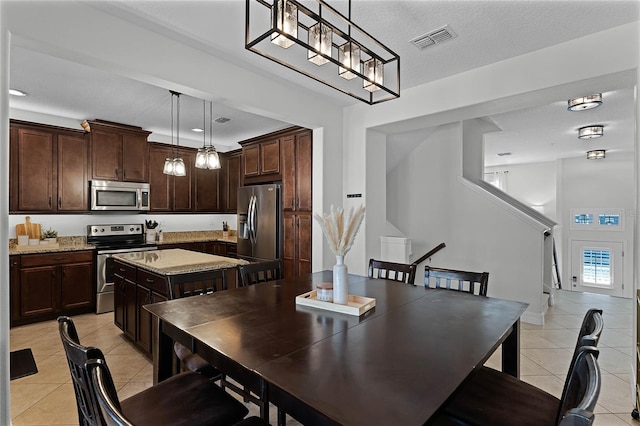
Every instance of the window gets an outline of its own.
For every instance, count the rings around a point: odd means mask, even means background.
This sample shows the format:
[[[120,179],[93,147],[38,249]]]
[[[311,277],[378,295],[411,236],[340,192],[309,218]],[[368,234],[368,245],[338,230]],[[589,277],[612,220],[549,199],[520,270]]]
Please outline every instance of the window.
[[[609,249],[591,249],[587,248],[583,250],[582,263],[582,280],[583,284],[593,284],[599,286],[611,286],[612,282],[611,253]]]
[[[591,214],[575,214],[574,217],[574,223],[577,224],[593,224],[593,215]]]
[[[624,213],[624,209],[598,208],[581,208],[571,210],[571,217],[570,228],[574,230],[619,231],[624,231],[624,225],[623,221]]]
[[[620,215],[614,214],[601,214],[598,216],[599,220],[599,225],[610,226],[619,226],[620,222]]]

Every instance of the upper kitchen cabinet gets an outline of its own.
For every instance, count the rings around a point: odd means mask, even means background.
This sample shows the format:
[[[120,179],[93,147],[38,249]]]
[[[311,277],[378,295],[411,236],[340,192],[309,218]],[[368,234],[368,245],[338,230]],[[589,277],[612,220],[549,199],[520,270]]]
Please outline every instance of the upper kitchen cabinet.
[[[280,160],[281,138],[275,134],[267,135],[241,142],[242,150],[244,180],[245,184],[268,182],[281,180],[281,167]]]
[[[221,170],[221,182],[222,209],[227,212],[234,213],[237,211],[237,190],[242,184],[242,150],[236,150],[221,154],[221,161],[222,165]]]
[[[152,142],[149,142],[149,172],[150,194],[150,211],[164,212],[181,211],[194,211],[194,179],[195,149],[182,147],[177,151],[179,156],[183,158],[186,168],[187,176],[170,176],[163,173],[165,159],[175,157],[175,149],[170,145]]]
[[[10,120],[10,204],[9,208],[11,212],[38,212],[47,213],[88,211],[88,178],[89,174],[88,145],[84,132],[39,124]]]
[[[147,139],[150,133],[139,127],[119,124],[101,120],[88,121],[91,144],[92,172],[92,180],[107,180],[133,182],[149,182],[149,176]]]
[[[194,168],[195,172],[195,211],[200,212],[217,212],[221,211],[219,192],[219,183],[220,169],[206,169]]]
[[[297,211],[310,212],[312,209],[312,140],[311,131],[305,129],[304,131],[288,136],[282,138],[282,153],[283,209],[286,211]]]

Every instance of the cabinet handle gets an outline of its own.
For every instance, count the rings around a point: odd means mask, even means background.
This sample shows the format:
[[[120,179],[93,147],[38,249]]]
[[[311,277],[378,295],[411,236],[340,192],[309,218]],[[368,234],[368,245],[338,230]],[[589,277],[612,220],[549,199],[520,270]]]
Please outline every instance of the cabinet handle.
[[[52,199],[50,195],[48,202],[48,206],[51,207],[52,203]]]
[[[62,268],[62,277],[65,277],[66,275],[66,268]]]
[[[58,261],[64,260],[63,259],[63,257],[54,257],[53,260]]]
[[[120,269],[119,267],[119,271],[121,272],[125,272],[126,270],[126,269],[121,267]]]
[[[126,170],[127,169],[123,170],[123,179],[126,179]]]
[[[146,278],[146,282],[149,283],[154,283],[154,280],[149,278]]]
[[[58,207],[61,208],[61,197],[59,197],[58,202]]]
[[[295,206],[295,201],[293,198],[291,201],[291,208],[294,208]]]

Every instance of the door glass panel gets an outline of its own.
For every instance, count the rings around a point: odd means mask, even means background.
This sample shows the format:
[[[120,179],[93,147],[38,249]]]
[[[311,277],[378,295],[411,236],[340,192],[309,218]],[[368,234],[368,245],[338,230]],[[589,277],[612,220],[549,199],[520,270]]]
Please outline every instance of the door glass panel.
[[[587,248],[583,249],[582,262],[582,281],[584,285],[588,285],[605,286],[610,287],[613,281],[611,263],[611,252],[607,249],[591,249]]]

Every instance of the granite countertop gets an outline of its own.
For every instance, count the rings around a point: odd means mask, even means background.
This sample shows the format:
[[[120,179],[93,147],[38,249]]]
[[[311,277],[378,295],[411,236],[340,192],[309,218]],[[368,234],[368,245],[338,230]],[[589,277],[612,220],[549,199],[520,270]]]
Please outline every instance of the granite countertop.
[[[219,241],[231,243],[237,243],[237,236],[236,231],[230,231],[227,236],[224,236],[222,231],[218,230],[213,231],[194,231],[172,232],[163,232],[163,242],[155,242],[160,246],[167,244],[171,244],[195,242],[200,242]]]
[[[165,250],[114,254],[114,258],[143,269],[163,275],[174,275],[208,271],[220,269],[233,268],[241,264],[245,264],[250,263],[244,260],[203,253],[180,249],[167,249]]]
[[[47,244],[44,245],[28,246],[24,249],[19,249],[17,245],[16,239],[9,239],[9,255],[33,254],[36,253],[42,254],[43,253],[66,252],[74,251],[93,250],[96,248],[95,247],[86,243],[86,237],[82,236],[72,236],[70,237],[58,237],[57,242],[58,246],[54,247]]]

